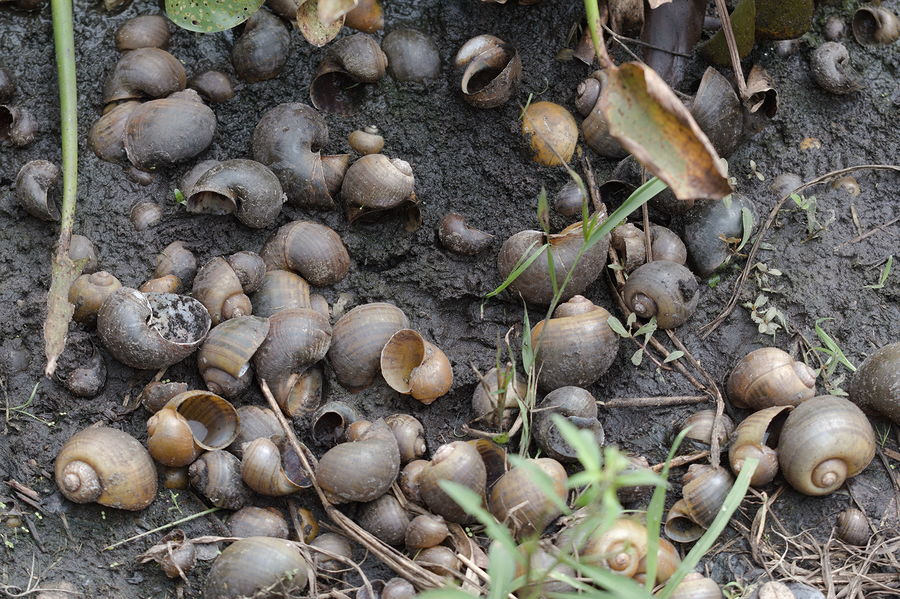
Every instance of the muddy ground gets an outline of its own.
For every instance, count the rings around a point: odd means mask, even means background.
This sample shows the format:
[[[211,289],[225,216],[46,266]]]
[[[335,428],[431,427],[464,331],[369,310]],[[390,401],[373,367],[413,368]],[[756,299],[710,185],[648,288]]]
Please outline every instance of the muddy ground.
[[[352,396],[332,381],[328,397],[353,403],[371,417],[406,409],[424,421],[430,451],[460,434],[476,379],[469,365],[489,369],[499,337],[523,320],[519,303],[480,299],[500,282],[494,259],[503,239],[534,224],[536,197],[542,185],[553,193],[567,180],[564,171],[531,163],[519,133],[519,106],[529,98],[557,101],[573,110],[574,87],[589,71],[583,64],[554,59],[583,10],[580,2],[546,1],[534,7],[502,6],[467,0],[447,2],[387,1],[387,30],[407,25],[427,32],[437,39],[443,60],[441,77],[425,84],[397,83],[387,77],[369,89],[363,111],[351,117],[328,116],[329,152],[349,151],[345,136],[354,129],[374,122],[384,131],[387,153],[412,163],[425,223],[411,234],[394,222],[350,227],[339,213],[304,213],[286,206],[278,224],[311,217],[339,231],[354,262],[349,276],[333,288],[321,290],[330,302],[343,301],[347,308],[370,301],[393,301],[409,315],[412,325],[445,349],[453,364],[455,380],[451,394],[425,408],[379,385]],[[171,597],[177,588],[154,567],[133,565],[134,558],[161,535],[103,552],[106,545],[205,508],[190,492],[161,492],[151,508],[136,514],[68,502],[59,495],[50,474],[57,451],[68,437],[92,423],[103,420],[145,439],[145,412],[123,413],[123,399],[136,393],[154,374],[123,367],[106,354],[109,380],[97,399],[79,400],[42,375],[44,363],[41,330],[55,227],[27,215],[15,202],[12,183],[20,166],[31,159],[60,160],[57,91],[49,6],[35,15],[0,9],[0,60],[18,76],[17,102],[29,106],[41,124],[37,141],[25,149],[0,148],[0,374],[3,382],[0,418],[0,479],[25,484],[41,495],[41,512],[12,499],[11,488],[0,486],[0,516],[22,510],[29,530],[0,525],[0,591],[21,592],[49,579],[66,579],[94,597]],[[879,291],[862,288],[876,281],[885,258],[896,252],[899,227],[895,224],[857,243],[846,243],[859,234],[850,214],[854,205],[864,232],[894,218],[900,205],[895,175],[860,171],[858,197],[826,186],[815,187],[820,220],[829,223],[817,238],[806,242],[806,216],[786,209],[767,238],[772,245],[758,259],[783,272],[772,300],[793,328],[814,342],[815,319],[829,317],[827,328],[854,364],[881,345],[900,340],[900,275],[893,273]],[[775,77],[782,108],[765,130],[739,148],[729,161],[739,190],[754,201],[758,215],[766,215],[778,198],[767,187],[778,173],[793,172],[805,180],[845,166],[897,162],[898,45],[867,48],[848,40],[854,64],[867,81],[863,92],[840,98],[816,88],[807,60],[827,16],[842,15],[848,23],[856,2],[818,7],[814,28],[794,55],[783,58],[762,42],[748,61],[762,64]],[[174,200],[172,188],[182,169],[166,172],[147,188],[128,181],[117,166],[99,161],[86,146],[87,131],[100,113],[101,83],[117,59],[112,32],[128,17],[159,10],[156,3],[138,0],[119,15],[106,15],[95,1],[77,0],[75,21],[79,90],[79,195],[75,231],[90,237],[100,248],[101,266],[130,286],[138,286],[152,272],[154,256],[173,239],[185,240],[201,260],[239,250],[259,250],[269,232],[248,229],[232,218],[188,215]],[[219,128],[206,158],[248,157],[251,131],[262,112],[280,102],[306,101],[311,74],[322,54],[293,33],[289,65],[277,80],[239,86],[236,98],[215,108]],[[495,110],[477,111],[461,101],[450,66],[454,52],[469,36],[490,32],[514,44],[521,53],[525,78],[517,100]],[[715,287],[702,284],[699,310],[677,333],[719,383],[739,357],[765,344],[794,349],[796,339],[784,333],[762,337],[741,306],[710,338],[701,341],[696,331],[717,314],[728,298],[738,270],[732,268]],[[608,440],[658,463],[664,458],[674,425],[696,407],[618,409],[601,413]],[[614,366],[590,391],[598,398],[693,394],[697,391],[681,375],[630,364],[631,347],[623,343]],[[806,498],[786,489],[771,509],[791,533],[809,529],[819,542],[828,538],[836,513],[852,504],[846,489],[826,498]],[[184,62],[189,75],[211,67],[232,72],[229,57],[234,34],[201,35],[178,30],[169,50]],[[435,225],[449,209],[472,217],[496,238],[489,251],[472,258],[454,256],[436,243]],[[884,466],[876,459],[854,484],[853,491],[874,523],[897,523],[897,504]],[[725,538],[738,537],[705,563],[717,582],[748,582],[767,577],[740,537],[730,530]],[[134,202],[150,200],[163,206],[166,214],[157,227],[136,233],[127,217]],[[170,368],[166,377],[200,386],[193,359]],[[221,533],[218,523],[206,517],[184,526],[188,536]],[[887,421],[872,418],[886,448],[897,450],[898,437]],[[614,307],[602,277],[586,294],[599,305]],[[206,570],[200,567],[185,594],[197,596]],[[601,182],[615,164],[592,156]],[[757,295],[753,281],[744,289],[743,302]],[[817,138],[819,145],[803,150],[805,138]],[[25,405],[36,382],[40,384],[31,406]],[[383,577],[370,556],[365,565]],[[301,496],[300,503],[313,505],[313,496]],[[258,394],[244,400],[262,404]]]

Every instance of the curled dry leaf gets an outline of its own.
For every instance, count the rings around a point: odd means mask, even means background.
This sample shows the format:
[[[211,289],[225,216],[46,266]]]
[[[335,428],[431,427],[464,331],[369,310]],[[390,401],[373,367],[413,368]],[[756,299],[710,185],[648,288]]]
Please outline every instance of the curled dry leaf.
[[[320,18],[320,0],[305,0],[297,9],[296,17],[297,25],[305,39],[311,44],[320,48],[335,38],[343,26],[345,17],[343,14],[331,23],[325,24]],[[322,0],[322,3],[332,3],[332,0]]]
[[[757,64],[753,66],[747,78],[747,98],[745,102],[745,106],[748,111],[752,113],[761,112],[770,118],[776,114],[778,107],[778,94],[768,73],[763,67]]]

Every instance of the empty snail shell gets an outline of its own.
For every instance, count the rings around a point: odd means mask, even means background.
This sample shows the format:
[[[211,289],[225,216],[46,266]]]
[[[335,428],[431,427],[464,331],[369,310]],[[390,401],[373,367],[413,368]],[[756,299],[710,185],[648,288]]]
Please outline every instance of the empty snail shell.
[[[254,316],[239,316],[223,322],[211,330],[198,353],[198,368],[209,390],[230,399],[237,398],[248,389],[252,381],[253,374],[250,361],[253,355],[265,339],[269,329],[269,323],[267,319]]]
[[[345,437],[345,433],[352,424],[361,419],[360,414],[351,405],[338,401],[331,401],[318,408],[313,416],[311,429],[313,440],[317,443],[324,446],[332,446]]]
[[[605,76],[598,70],[577,86],[575,104],[578,111],[584,118],[581,127],[585,142],[592,149],[601,156],[614,159],[624,158],[628,153],[621,145],[618,140],[609,133],[609,126],[606,118],[600,107],[600,97]]]
[[[611,233],[611,244],[619,253],[619,257],[626,272],[630,272],[647,261],[645,242],[645,235],[637,226],[631,223],[623,223],[615,228]]]
[[[153,98],[161,98],[184,89],[186,82],[186,74],[182,63],[172,55],[164,50],[152,47],[144,47],[125,53],[118,61],[114,69],[107,78],[103,90],[103,102],[107,104],[127,100]]]
[[[165,48],[168,44],[170,34],[168,26],[168,21],[164,16],[152,14],[134,17],[126,21],[116,29],[115,38],[116,49],[122,52],[146,47]]]
[[[255,596],[259,593],[269,593],[271,589],[277,588],[279,593],[292,594],[306,588],[309,567],[296,546],[287,540],[267,537],[254,536],[238,540],[222,551],[210,568],[203,591],[203,597],[207,599],[237,599]]]
[[[733,194],[730,204],[720,201],[699,203],[682,215],[683,225],[683,236],[693,268],[701,276],[708,276],[725,263],[732,256],[726,239],[740,238],[744,235],[742,213],[745,208],[753,212],[753,206],[751,202],[739,194]]]
[[[340,281],[347,275],[350,265],[350,258],[340,236],[331,228],[311,221],[297,220],[280,227],[266,242],[260,253],[268,270],[289,270],[297,273],[314,286],[330,286]]]
[[[405,497],[411,501],[420,504],[424,503],[421,496],[419,482],[419,476],[424,469],[431,463],[421,459],[415,460],[407,464],[402,470],[400,474],[398,484]]]
[[[840,41],[844,36],[846,27],[843,19],[835,16],[836,17],[829,17],[823,28],[823,37],[828,41]]]
[[[849,399],[865,410],[872,410],[881,414],[895,423],[900,424],[900,357],[900,343],[895,343],[883,347],[873,353],[865,360],[854,374],[849,389]]]
[[[192,486],[196,489],[215,506],[232,510],[237,510],[243,507],[250,498],[250,490],[241,482],[241,462],[238,458],[224,450],[216,450],[205,453],[190,465],[188,472]]]
[[[871,531],[865,514],[860,510],[853,508],[849,508],[838,514],[836,531],[838,538],[851,545],[865,546],[871,536]]]
[[[853,68],[848,50],[841,42],[825,42],[813,51],[810,58],[810,65],[813,77],[820,87],[833,94],[843,95],[855,92],[863,88],[862,78],[858,72]]]
[[[487,439],[477,439],[468,441],[478,452],[481,457],[486,470],[487,489],[490,490],[493,486],[508,470],[508,457],[505,449],[499,445]]]
[[[359,441],[343,443],[337,445],[324,454],[320,460],[315,474],[317,482],[327,496],[336,503],[372,501],[385,493],[397,478],[400,468],[400,455],[395,437],[383,420],[377,420],[365,431]]]
[[[331,576],[341,577],[347,566],[346,561],[338,559],[331,556],[337,556],[345,558],[352,558],[353,552],[352,546],[347,538],[342,535],[334,533],[326,533],[316,537],[310,544],[311,546],[323,549],[329,553],[314,552],[313,557],[313,561],[316,567],[320,572],[324,571]]]
[[[98,351],[91,338],[86,333],[74,332],[67,336],[64,350],[59,359],[56,372],[56,376],[70,392],[80,397],[95,397],[105,385],[107,374],[105,363],[102,356]]]
[[[321,366],[313,366],[299,374],[293,374],[285,379],[277,382],[273,393],[278,404],[284,414],[294,419],[304,417],[314,412],[322,403],[324,380],[324,375]]]
[[[433,38],[417,30],[401,28],[393,30],[384,37],[381,46],[382,50],[386,56],[388,73],[397,81],[421,81],[438,77],[440,70],[440,58],[437,45]]]
[[[247,20],[242,33],[235,43],[232,52],[232,63],[238,78],[248,82],[256,82],[271,79],[278,76],[286,64],[290,47],[290,35],[281,20],[265,9],[259,9]]]
[[[219,71],[213,70],[207,70],[194,76],[188,81],[187,86],[192,89],[196,90],[201,97],[211,104],[217,104],[225,102],[234,96],[234,90],[230,78],[225,74]]]
[[[563,513],[558,506],[560,501],[564,502],[567,495],[567,476],[562,464],[548,457],[529,460],[509,471],[496,482],[490,493],[490,511],[498,520],[509,525],[515,537],[519,539],[536,533],[540,535],[546,526]],[[549,481],[558,500],[548,497],[543,486],[534,481],[534,469],[540,471]]]
[[[408,548],[413,549],[421,549],[436,546],[443,542],[450,534],[448,527],[441,517],[430,514],[420,514],[411,520],[405,532],[405,543]]]
[[[597,418],[598,410],[595,398],[587,390],[574,386],[567,386],[558,388],[546,395],[539,405],[539,412],[535,412],[533,425],[535,438],[540,446],[547,455],[557,460],[572,462],[578,459],[577,452],[565,439],[553,421],[553,414],[561,416],[578,428],[590,431],[598,446],[604,445],[605,437],[603,427]]]
[[[443,246],[455,253],[466,255],[475,255],[488,248],[491,244],[494,236],[478,229],[470,227],[466,224],[465,219],[462,215],[453,212],[445,214],[439,225],[438,236]]]
[[[253,309],[249,298],[243,291],[240,281],[232,268],[223,257],[215,257],[205,264],[198,272],[193,283],[192,296],[205,306],[211,317],[213,326],[231,318],[249,315]]]
[[[566,302],[557,307],[551,319],[538,322],[532,330],[532,345],[537,349],[537,366],[540,372],[538,381],[541,388],[548,391],[570,385],[583,387],[592,384],[604,374],[615,358],[620,340],[608,324],[609,312],[577,294]]]
[[[851,27],[856,41],[863,45],[874,44],[889,44],[895,41],[900,35],[900,21],[895,13],[885,6],[871,4],[859,8],[854,14]]]
[[[709,409],[695,412],[688,417],[680,426],[681,430],[689,429],[686,435],[686,439],[691,439],[700,443],[708,445],[711,444],[714,420],[715,420],[715,410]],[[720,418],[721,424],[721,428],[719,432],[719,443],[724,445],[734,430],[734,423],[725,413]]]
[[[73,317],[76,321],[88,324],[94,324],[99,310],[106,298],[120,288],[121,284],[116,277],[105,271],[99,271],[94,273],[81,275],[74,281],[69,290],[68,300],[74,307]]]
[[[545,101],[530,103],[522,114],[522,133],[529,141],[534,162],[547,166],[557,166],[570,162],[578,140],[578,128],[574,118],[565,108],[556,103]]]
[[[355,8],[346,14],[344,25],[362,32],[370,33],[374,33],[384,28],[384,24],[383,11],[380,0],[359,0]]]
[[[171,399],[178,395],[187,391],[187,384],[182,382],[168,382],[150,381],[141,391],[138,397],[142,406],[150,413],[155,413],[162,409]]]
[[[182,393],[174,397],[147,421],[148,438],[147,445],[150,453],[160,464],[177,467],[190,464],[205,451],[211,451],[225,448],[233,442],[237,435],[239,418],[235,408],[226,400],[212,393],[194,390]]]
[[[199,178],[189,190],[183,190],[186,198],[186,207],[189,212],[220,215],[233,214],[245,225],[255,228],[269,227],[275,223],[286,197],[282,190],[278,179],[269,168],[255,161],[243,159],[233,159],[215,165]]]
[[[339,383],[352,392],[360,391],[372,384],[379,372],[382,349],[394,333],[408,327],[409,323],[405,314],[396,306],[386,303],[371,303],[355,307],[340,318],[334,326],[331,346],[328,352],[328,359]]]
[[[6,141],[16,147],[23,147],[31,144],[34,140],[38,127],[37,122],[32,114],[28,109],[18,106],[4,105],[0,105],[0,141]]]
[[[461,566],[461,562],[457,557],[455,552],[447,547],[443,546],[436,546],[421,550],[416,556],[413,561],[428,570],[436,574],[449,577],[458,572]]]
[[[756,458],[759,462],[750,480],[751,486],[762,486],[772,481],[778,471],[778,457],[777,450],[773,449],[774,443],[767,443],[769,435],[769,428],[774,419],[790,406],[775,406],[758,411],[748,417],[737,426],[729,450],[729,461],[735,474],[739,474],[746,458]]]
[[[476,422],[485,424],[490,428],[496,430],[508,430],[519,411],[518,401],[524,400],[526,393],[526,384],[517,378],[515,370],[510,363],[499,370],[495,367],[490,370],[481,378],[473,393],[472,400],[472,411]]]
[[[463,523],[470,521],[470,517],[439,485],[440,480],[449,480],[466,487],[483,497],[486,490],[487,475],[485,465],[478,451],[473,445],[460,441],[456,441],[441,446],[435,453],[431,461],[422,469],[417,478],[420,494],[425,503],[432,512],[452,522]]]
[[[625,304],[641,318],[650,318],[655,316],[659,327],[663,329],[675,328],[687,321],[696,309],[699,299],[699,286],[695,277],[688,269],[678,263],[666,261],[653,261],[638,268],[629,276],[622,291]]]
[[[90,427],[77,433],[66,442],[57,455],[54,468],[56,484],[66,498],[77,503],[88,503],[93,502],[110,507],[135,511],[147,508],[156,496],[157,484],[156,470],[149,454],[137,440],[122,431],[106,427]]]
[[[173,294],[141,293],[134,289],[123,287],[109,295],[102,305],[97,316],[97,331],[104,345],[120,362],[137,369],[157,369],[179,362],[199,347],[208,333],[211,322],[209,314],[200,302],[192,298]]]
[[[196,259],[193,254],[185,245],[184,241],[174,241],[165,247],[156,258],[156,265],[153,275],[154,279],[169,275],[175,275],[186,286],[191,284],[197,271],[197,264]]]
[[[57,186],[60,170],[54,163],[44,160],[33,160],[22,166],[17,175],[15,185],[17,198],[21,206],[31,215],[45,221],[59,221],[59,190]]]
[[[742,408],[758,409],[782,405],[797,405],[815,395],[816,373],[805,363],[795,360],[786,352],[777,348],[762,348],[751,352],[738,362],[727,381],[727,394],[733,405]]]
[[[363,33],[357,33],[341,39],[333,43],[320,64],[310,85],[310,99],[316,109],[342,114],[350,114],[356,110],[361,103],[366,91],[360,83],[375,83],[384,76],[388,62],[387,58],[373,37]]]
[[[280,439],[278,443],[268,438],[260,437],[244,445],[241,463],[241,475],[244,482],[252,489],[258,493],[269,496],[282,496],[295,493],[313,485],[298,456],[291,446]]]
[[[244,538],[254,536],[288,539],[289,530],[287,521],[279,509],[271,507],[246,506],[232,514],[227,521],[232,536]]]
[[[732,154],[742,140],[743,126],[743,108],[734,89],[729,81],[713,67],[708,67],[704,73],[698,89],[690,106],[691,114],[701,129],[707,136],[719,155],[726,158]]]
[[[267,318],[284,309],[297,308],[311,308],[311,303],[308,283],[301,277],[291,272],[284,270],[271,270],[266,272],[259,287],[252,297],[252,303],[255,314],[262,317]]]
[[[92,150],[99,158],[108,162],[119,164],[128,164],[128,159],[124,145],[125,126],[132,112],[141,102],[131,100],[116,105],[102,115],[92,126],[88,138],[89,144]]]
[[[517,92],[522,73],[522,64],[517,50],[511,45],[492,35],[479,35],[467,41],[459,50],[453,60],[457,69],[462,70],[461,88],[465,101],[475,107],[484,109],[497,107],[507,102]]]
[[[687,259],[687,250],[685,245],[679,236],[669,229],[658,225],[651,225],[651,249],[653,260],[663,260],[675,262],[682,265],[686,263]]]
[[[875,438],[871,424],[859,408],[848,400],[833,396],[819,396],[803,402],[792,411],[785,422],[780,435],[778,451],[780,467],[785,478],[794,488],[802,493],[813,496],[830,494],[841,486],[847,478],[855,476],[864,470],[875,456]]]
[[[688,480],[682,490],[682,499],[678,500],[668,512],[665,522],[665,532],[670,539],[680,542],[689,542],[699,539],[707,527],[711,524],[718,513],[731,487],[733,479],[726,469],[720,467],[714,468],[710,466],[693,464],[690,468],[684,480]]]
[[[144,231],[154,226],[159,223],[163,215],[163,209],[157,202],[147,202],[139,202],[134,205],[129,212],[129,219],[136,231]]]
[[[384,139],[376,126],[370,125],[361,130],[356,130],[350,133],[348,137],[348,142],[352,149],[361,155],[375,154],[380,153],[384,146]]]
[[[585,204],[586,197],[585,193],[574,180],[570,180],[561,188],[554,197],[553,207],[555,211],[564,216],[574,216],[582,214],[582,210]]]
[[[361,505],[357,514],[356,522],[364,529],[388,545],[401,545],[404,541],[406,533],[410,520],[406,512],[394,496],[388,493],[370,502]]]
[[[689,572],[676,587],[670,598],[675,599],[722,599],[723,595],[719,586],[715,581],[696,572]]]
[[[328,320],[319,313],[309,308],[298,308],[281,310],[269,318],[269,328],[267,336],[254,355],[253,363],[258,379],[268,381],[276,385],[291,375],[303,373],[309,367],[324,358],[331,342],[332,330]]]
[[[138,289],[141,293],[178,293],[181,289],[181,282],[175,275],[168,275],[163,277],[149,280],[142,284]]]
[[[351,219],[356,217],[363,211],[378,211],[392,209],[408,201],[415,202],[414,189],[414,178],[411,166],[405,161],[397,158],[391,159],[382,154],[370,154],[362,157],[351,165],[345,174],[341,190],[341,196],[347,205],[348,215]]]
[[[381,371],[385,380],[391,388],[403,394],[407,394],[427,405],[444,395],[451,389],[453,380],[452,367],[445,353],[423,338],[418,332],[410,329],[402,329],[393,334],[382,350],[380,360]]]
[[[243,457],[243,446],[259,438],[265,438],[269,439],[282,435],[283,431],[275,414],[272,410],[252,405],[244,405],[237,409],[240,426],[236,437],[227,450],[239,457]]]

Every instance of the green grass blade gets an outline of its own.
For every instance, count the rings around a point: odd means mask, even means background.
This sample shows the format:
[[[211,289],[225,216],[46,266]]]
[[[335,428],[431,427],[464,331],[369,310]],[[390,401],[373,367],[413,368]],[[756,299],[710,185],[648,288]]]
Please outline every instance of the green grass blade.
[[[742,236],[741,241],[736,250],[736,252],[740,252],[749,240],[753,229],[754,221],[752,212],[747,207],[741,208],[742,226]]]
[[[503,283],[485,296],[485,299],[493,297],[497,295],[503,291],[519,277],[543,252],[549,248],[549,244],[545,244],[532,254],[528,256],[528,252],[538,243],[534,242],[523,253],[512,272],[506,278]]]
[[[441,480],[438,485],[468,514],[474,517],[483,525],[488,536],[502,545],[510,555],[516,556],[516,560],[520,560],[521,556],[516,549],[516,543],[507,527],[498,522],[495,518],[482,507],[483,500],[477,493],[457,483],[447,480]]]
[[[592,247],[636,210],[668,186],[658,178],[654,177],[639,187],[615,210],[609,215],[607,219],[594,230],[586,240],[586,249]]]
[[[821,327],[819,323],[827,321],[834,320],[833,318],[821,318],[816,320],[814,327],[817,335],[833,357],[852,372],[854,372],[858,369],[849,361],[835,340]]]
[[[540,491],[563,515],[571,515],[571,510],[566,503],[565,497],[560,497],[556,492],[553,481],[548,474],[534,463],[517,455],[511,454],[507,457],[514,468],[521,468],[528,472],[531,482],[534,482]]]

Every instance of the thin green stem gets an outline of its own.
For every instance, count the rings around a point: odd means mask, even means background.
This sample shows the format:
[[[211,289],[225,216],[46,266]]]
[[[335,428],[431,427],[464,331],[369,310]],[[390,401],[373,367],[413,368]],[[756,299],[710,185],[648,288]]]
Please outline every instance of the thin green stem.
[[[73,0],[52,0],[52,15],[60,97],[60,107],[63,183],[63,193],[61,211],[60,242],[57,247],[57,255],[63,246],[67,247],[73,227],[77,193],[77,164],[78,156],[77,133],[77,96],[73,22]]]
[[[602,33],[600,13],[597,0],[584,0],[587,22],[596,54],[600,63],[601,68],[609,68],[615,66],[607,53]]]

